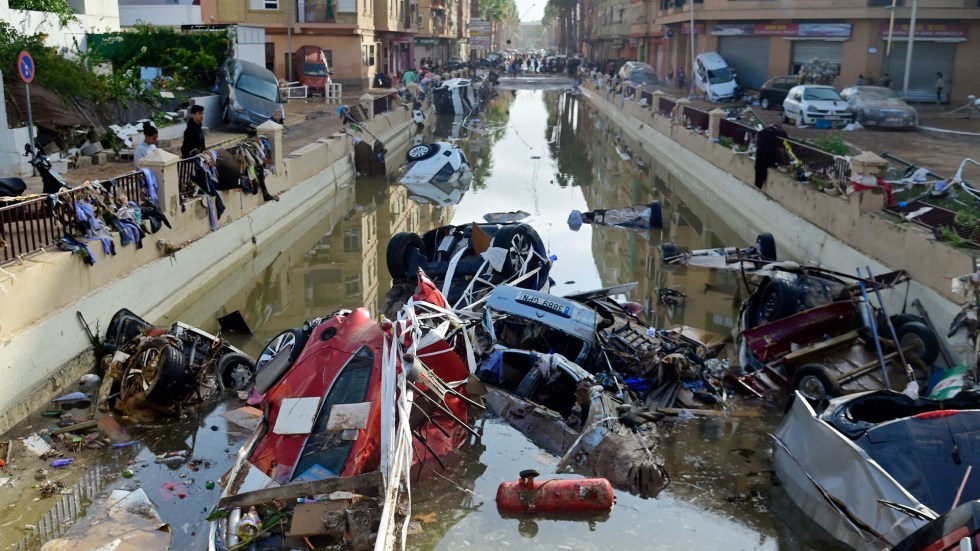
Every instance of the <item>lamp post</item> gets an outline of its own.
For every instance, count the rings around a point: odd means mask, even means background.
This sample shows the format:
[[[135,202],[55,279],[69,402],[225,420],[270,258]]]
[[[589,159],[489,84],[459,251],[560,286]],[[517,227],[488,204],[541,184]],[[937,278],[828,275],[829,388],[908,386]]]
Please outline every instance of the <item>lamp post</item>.
[[[287,41],[287,81],[292,82],[293,80],[293,62],[292,39],[292,27],[291,12],[290,5],[297,0],[284,0],[286,5],[284,11],[286,19]]]
[[[690,12],[690,33],[691,53],[690,64],[691,72],[689,76],[689,81],[693,81],[695,70],[694,62],[696,55],[696,40],[695,23],[694,4],[694,0],[689,0]]]
[[[903,82],[903,99],[908,100],[908,93],[909,81],[914,42],[917,13],[917,4],[918,0],[912,0],[912,5],[910,26],[908,36],[908,43]]]

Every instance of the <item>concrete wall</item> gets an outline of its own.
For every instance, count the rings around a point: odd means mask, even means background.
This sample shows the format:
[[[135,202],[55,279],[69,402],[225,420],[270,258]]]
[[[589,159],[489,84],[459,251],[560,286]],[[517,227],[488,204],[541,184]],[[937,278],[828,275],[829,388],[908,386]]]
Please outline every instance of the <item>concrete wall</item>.
[[[266,180],[271,193],[280,193],[281,201],[263,203],[260,197],[233,192],[221,192],[227,208],[218,231],[210,232],[205,205],[199,197],[188,201],[183,212],[177,199],[176,156],[158,150],[144,161],[158,176],[162,206],[174,227],[146,237],[143,249],[116,244],[117,256],[107,257],[95,241],[91,249],[98,262],[90,268],[67,252],[49,252],[9,268],[2,283],[4,308],[0,308],[0,375],[5,385],[0,397],[0,433],[46,402],[56,390],[74,382],[80,374],[92,368],[91,344],[76,315],[79,311],[94,330],[103,334],[113,313],[125,306],[149,320],[157,320],[196,289],[252,257],[274,247],[280,235],[305,218],[318,216],[316,210],[329,201],[339,186],[351,185],[354,175],[351,142],[341,135],[320,139],[315,143],[283,155],[279,125],[269,123],[261,130],[274,138],[278,172]],[[367,121],[367,129],[392,147],[407,139],[411,113],[401,109]],[[172,256],[163,256],[156,244],[161,240],[180,248]]]
[[[753,242],[758,232],[774,233],[780,251],[790,257],[819,263],[825,267],[849,274],[868,265],[878,274],[892,269],[905,269],[914,280],[908,297],[921,300],[940,328],[947,327],[957,309],[960,298],[951,293],[949,277],[968,273],[973,265],[970,254],[937,242],[928,231],[909,225],[900,225],[880,214],[881,199],[868,193],[842,197],[829,195],[804,185],[773,169],[764,190],[754,188],[754,161],[687,129],[632,102],[625,102],[615,95],[608,102],[603,95],[586,86],[585,95],[618,126],[643,145],[644,149],[675,174],[693,194],[705,198],[705,202],[748,242]],[[903,287],[892,292],[888,299],[894,310],[900,309],[906,291]]]
[[[201,6],[197,5],[181,4],[155,5],[119,5],[119,12],[120,27],[130,27],[140,23],[158,26],[171,26],[176,27],[186,24],[202,24]]]

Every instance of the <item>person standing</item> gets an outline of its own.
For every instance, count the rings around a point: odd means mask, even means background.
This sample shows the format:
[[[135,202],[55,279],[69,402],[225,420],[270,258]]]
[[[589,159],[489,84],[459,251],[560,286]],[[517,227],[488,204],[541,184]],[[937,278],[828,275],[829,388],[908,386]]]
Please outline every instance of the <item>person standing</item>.
[[[158,129],[151,124],[148,120],[143,123],[144,141],[137,146],[134,153],[134,167],[137,171],[141,168],[139,164],[141,160],[157,148],[156,144],[158,139]]]
[[[413,69],[410,67],[403,73],[402,78],[402,83],[407,86],[413,84],[417,82],[417,77]]]
[[[686,80],[686,75],[684,69],[680,68],[677,72],[677,86],[681,91],[685,90]]]
[[[855,83],[855,86],[864,86],[865,82],[863,74],[859,74],[857,79]]]
[[[886,72],[885,71],[882,75],[881,81],[881,85],[886,88],[891,88],[892,82],[890,75]]]
[[[937,72],[937,79],[935,83],[936,101],[937,105],[941,103],[942,99],[942,94],[944,87],[944,78],[942,72]]]
[[[788,136],[785,130],[778,124],[773,124],[760,131],[757,136],[757,146],[755,160],[755,184],[758,189],[762,189],[766,182],[768,174],[768,169],[777,165],[780,160],[780,153],[783,149],[783,142]]]
[[[190,115],[183,136],[183,141],[181,147],[181,158],[185,159],[198,154],[206,150],[205,139],[203,128],[204,108],[202,105],[194,105],[189,109]]]

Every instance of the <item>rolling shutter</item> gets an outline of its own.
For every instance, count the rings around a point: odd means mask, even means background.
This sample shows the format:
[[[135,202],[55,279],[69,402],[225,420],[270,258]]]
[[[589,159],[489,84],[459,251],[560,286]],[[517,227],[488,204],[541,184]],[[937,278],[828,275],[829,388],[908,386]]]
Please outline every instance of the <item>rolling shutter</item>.
[[[843,43],[838,41],[805,40],[807,41],[792,41],[792,74],[798,74],[800,67],[814,59],[820,59],[828,62],[837,64],[839,68],[843,61]]]
[[[759,88],[767,79],[769,59],[769,46],[772,38],[765,36],[719,36],[718,52],[733,69],[737,74],[737,81],[740,87]]]
[[[928,42],[916,40],[913,47],[913,55],[910,72],[908,95],[908,101],[935,101],[935,90],[936,72],[942,72],[945,78],[944,99],[948,101],[948,97],[955,54],[956,44],[947,42]],[[906,57],[908,49],[908,42],[892,42],[892,51],[887,62],[887,71],[892,79],[892,88],[901,92],[903,88]]]

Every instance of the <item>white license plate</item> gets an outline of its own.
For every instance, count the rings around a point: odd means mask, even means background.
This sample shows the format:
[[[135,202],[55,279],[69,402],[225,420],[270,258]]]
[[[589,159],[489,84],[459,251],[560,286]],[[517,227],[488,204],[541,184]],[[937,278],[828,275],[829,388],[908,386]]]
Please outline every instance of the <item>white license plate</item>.
[[[571,308],[552,300],[523,293],[516,298],[516,302],[539,309],[551,312],[564,317],[570,317]]]
[[[823,117],[825,120],[834,121],[842,120],[843,119],[839,116],[831,115]]]
[[[901,119],[897,117],[887,117],[884,122],[891,123],[896,123],[896,124],[901,122]]]

